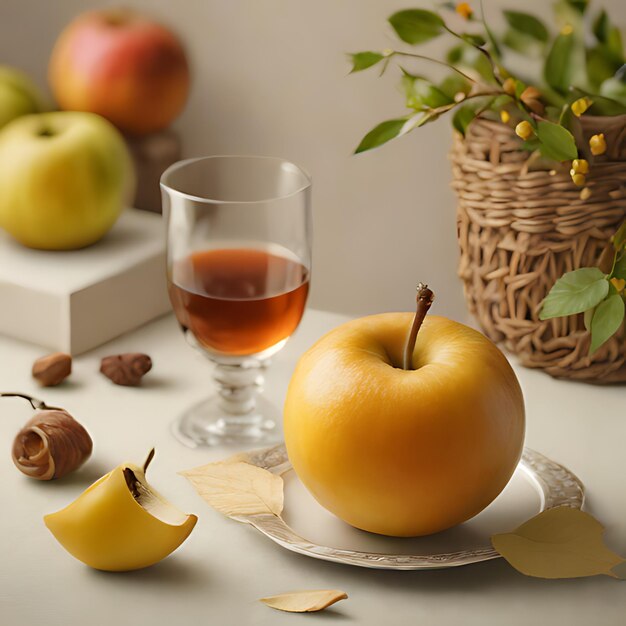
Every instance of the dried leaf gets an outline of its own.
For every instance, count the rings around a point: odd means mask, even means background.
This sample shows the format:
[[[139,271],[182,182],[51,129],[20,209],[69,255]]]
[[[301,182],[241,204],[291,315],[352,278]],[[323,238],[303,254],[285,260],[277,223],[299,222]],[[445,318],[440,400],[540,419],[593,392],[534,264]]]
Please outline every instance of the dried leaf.
[[[626,561],[605,546],[602,537],[604,528],[593,516],[578,509],[564,506],[544,511],[523,524],[511,533],[498,534],[490,537],[494,548],[516,569],[525,575],[542,578],[575,578],[603,574],[615,577],[624,577],[625,572],[622,567],[613,569]]]
[[[240,452],[233,455],[222,461],[222,463],[226,463],[243,462],[269,471],[273,474],[282,475],[291,468],[284,448],[284,444],[278,444],[272,448]]]
[[[626,580],[626,561],[622,561],[622,562],[615,566],[611,569],[611,573],[617,578],[624,580]]]
[[[192,484],[201,497],[217,510],[225,515],[232,517],[260,514],[273,514],[279,517],[283,507],[283,481],[281,477],[268,471],[244,462],[235,461],[212,463],[181,472]]]
[[[274,596],[263,598],[259,600],[272,608],[283,611],[300,613],[305,612],[314,612],[322,610],[339,601],[348,598],[347,594],[343,591],[339,590],[309,590],[282,594]]]

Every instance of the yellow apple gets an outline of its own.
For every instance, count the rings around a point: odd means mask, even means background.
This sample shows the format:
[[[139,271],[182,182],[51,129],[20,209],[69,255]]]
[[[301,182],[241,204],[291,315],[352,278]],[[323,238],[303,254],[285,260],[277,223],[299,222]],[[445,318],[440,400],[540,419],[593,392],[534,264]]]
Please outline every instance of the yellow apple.
[[[0,129],[14,119],[23,115],[44,111],[46,107],[43,98],[36,87],[25,74],[16,69],[6,66],[0,65]]]
[[[132,195],[134,187],[134,177],[131,159],[122,136],[109,122],[96,114],[80,112],[53,112],[23,116],[10,122],[0,133],[0,226],[21,243],[32,248],[62,250],[85,247],[97,241],[111,228]]]
[[[125,462],[95,482],[73,502],[63,509],[44,517],[45,524],[66,550],[76,558],[93,568],[110,571],[127,571],[147,567],[163,559],[182,544],[191,532],[197,521],[197,516],[182,513],[147,484],[145,473],[155,451],[152,451],[143,467]]]
[[[331,331],[302,356],[289,385],[284,412],[285,441],[291,462],[300,479],[322,506],[353,526],[376,533],[395,536],[419,536],[437,532],[472,518],[494,500],[510,479],[518,463],[523,445],[525,418],[522,392],[512,369],[500,350],[479,332],[443,317],[426,317],[412,352],[412,369],[403,369],[403,351],[413,316],[409,313],[389,313],[353,320]]]

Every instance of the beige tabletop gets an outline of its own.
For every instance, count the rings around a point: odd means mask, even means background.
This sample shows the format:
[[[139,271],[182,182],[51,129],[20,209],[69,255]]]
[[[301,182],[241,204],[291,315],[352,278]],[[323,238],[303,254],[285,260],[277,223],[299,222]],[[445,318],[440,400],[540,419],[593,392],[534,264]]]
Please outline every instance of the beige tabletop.
[[[603,577],[551,582],[523,577],[501,560],[447,570],[414,572],[373,571],[314,560],[283,550],[251,528],[224,518],[204,504],[177,471],[227,456],[224,450],[189,450],[173,439],[168,424],[185,407],[207,395],[211,387],[209,366],[205,359],[186,345],[172,316],[168,316],[75,359],[73,377],[59,388],[39,389],[30,377],[30,366],[42,349],[6,338],[0,338],[0,390],[24,391],[65,407],[87,427],[94,440],[94,455],[80,471],[60,481],[45,483],[27,479],[15,469],[9,455],[13,437],[32,412],[26,403],[7,399],[0,400],[0,624],[4,626],[85,624],[90,626],[181,625],[241,626],[298,623],[352,623],[362,625],[499,625],[554,624],[616,626],[626,624],[626,583]],[[43,525],[42,516],[69,503],[90,483],[122,461],[141,461],[153,445],[157,452],[150,469],[150,482],[180,508],[199,515],[198,525],[182,548],[163,562],[146,570],[120,574],[93,571],[67,555]],[[624,450],[626,445],[626,388],[605,388],[553,380],[543,373],[517,367],[527,402],[527,444],[572,469],[587,487],[587,508],[606,525],[606,541],[616,551],[626,556],[626,499]],[[296,334],[275,360],[267,376],[266,394],[280,404],[298,355],[325,332],[346,319],[340,315],[309,310]],[[296,589],[339,588],[349,593],[349,599],[322,613],[302,616],[276,612],[258,602],[258,598]],[[140,388],[116,387],[97,372],[101,356],[124,351],[142,351],[151,354],[155,366]]]

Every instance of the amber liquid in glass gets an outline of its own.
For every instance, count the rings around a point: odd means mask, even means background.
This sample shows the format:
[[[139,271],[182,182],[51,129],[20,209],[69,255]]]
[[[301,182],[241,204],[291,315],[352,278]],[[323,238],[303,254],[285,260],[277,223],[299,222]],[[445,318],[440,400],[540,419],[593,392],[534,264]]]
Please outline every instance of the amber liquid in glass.
[[[193,333],[197,341],[209,351],[229,355],[248,355],[259,354],[286,339],[295,331],[301,319],[307,299],[309,286],[309,270],[298,261],[266,250],[253,248],[229,248],[200,251],[174,263],[169,281],[169,294],[175,314],[184,331]]]

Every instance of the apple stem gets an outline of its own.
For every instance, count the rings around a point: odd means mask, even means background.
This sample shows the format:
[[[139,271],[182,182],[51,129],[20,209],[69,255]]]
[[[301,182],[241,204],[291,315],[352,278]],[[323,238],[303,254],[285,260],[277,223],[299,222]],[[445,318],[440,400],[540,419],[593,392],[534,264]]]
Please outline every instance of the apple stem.
[[[22,398],[28,401],[31,405],[33,409],[38,410],[58,410],[62,411],[65,410],[58,407],[49,406],[43,401],[35,398],[26,394],[19,393],[13,392],[0,392],[0,397],[17,397]]]
[[[419,330],[427,313],[431,306],[434,299],[434,294],[424,283],[419,283],[417,287],[416,305],[416,312],[407,340],[404,351],[403,370],[413,370],[412,364],[414,348]]]
[[[152,448],[149,453],[143,465],[144,474],[145,474],[149,465],[154,457],[155,453],[155,448]]]

